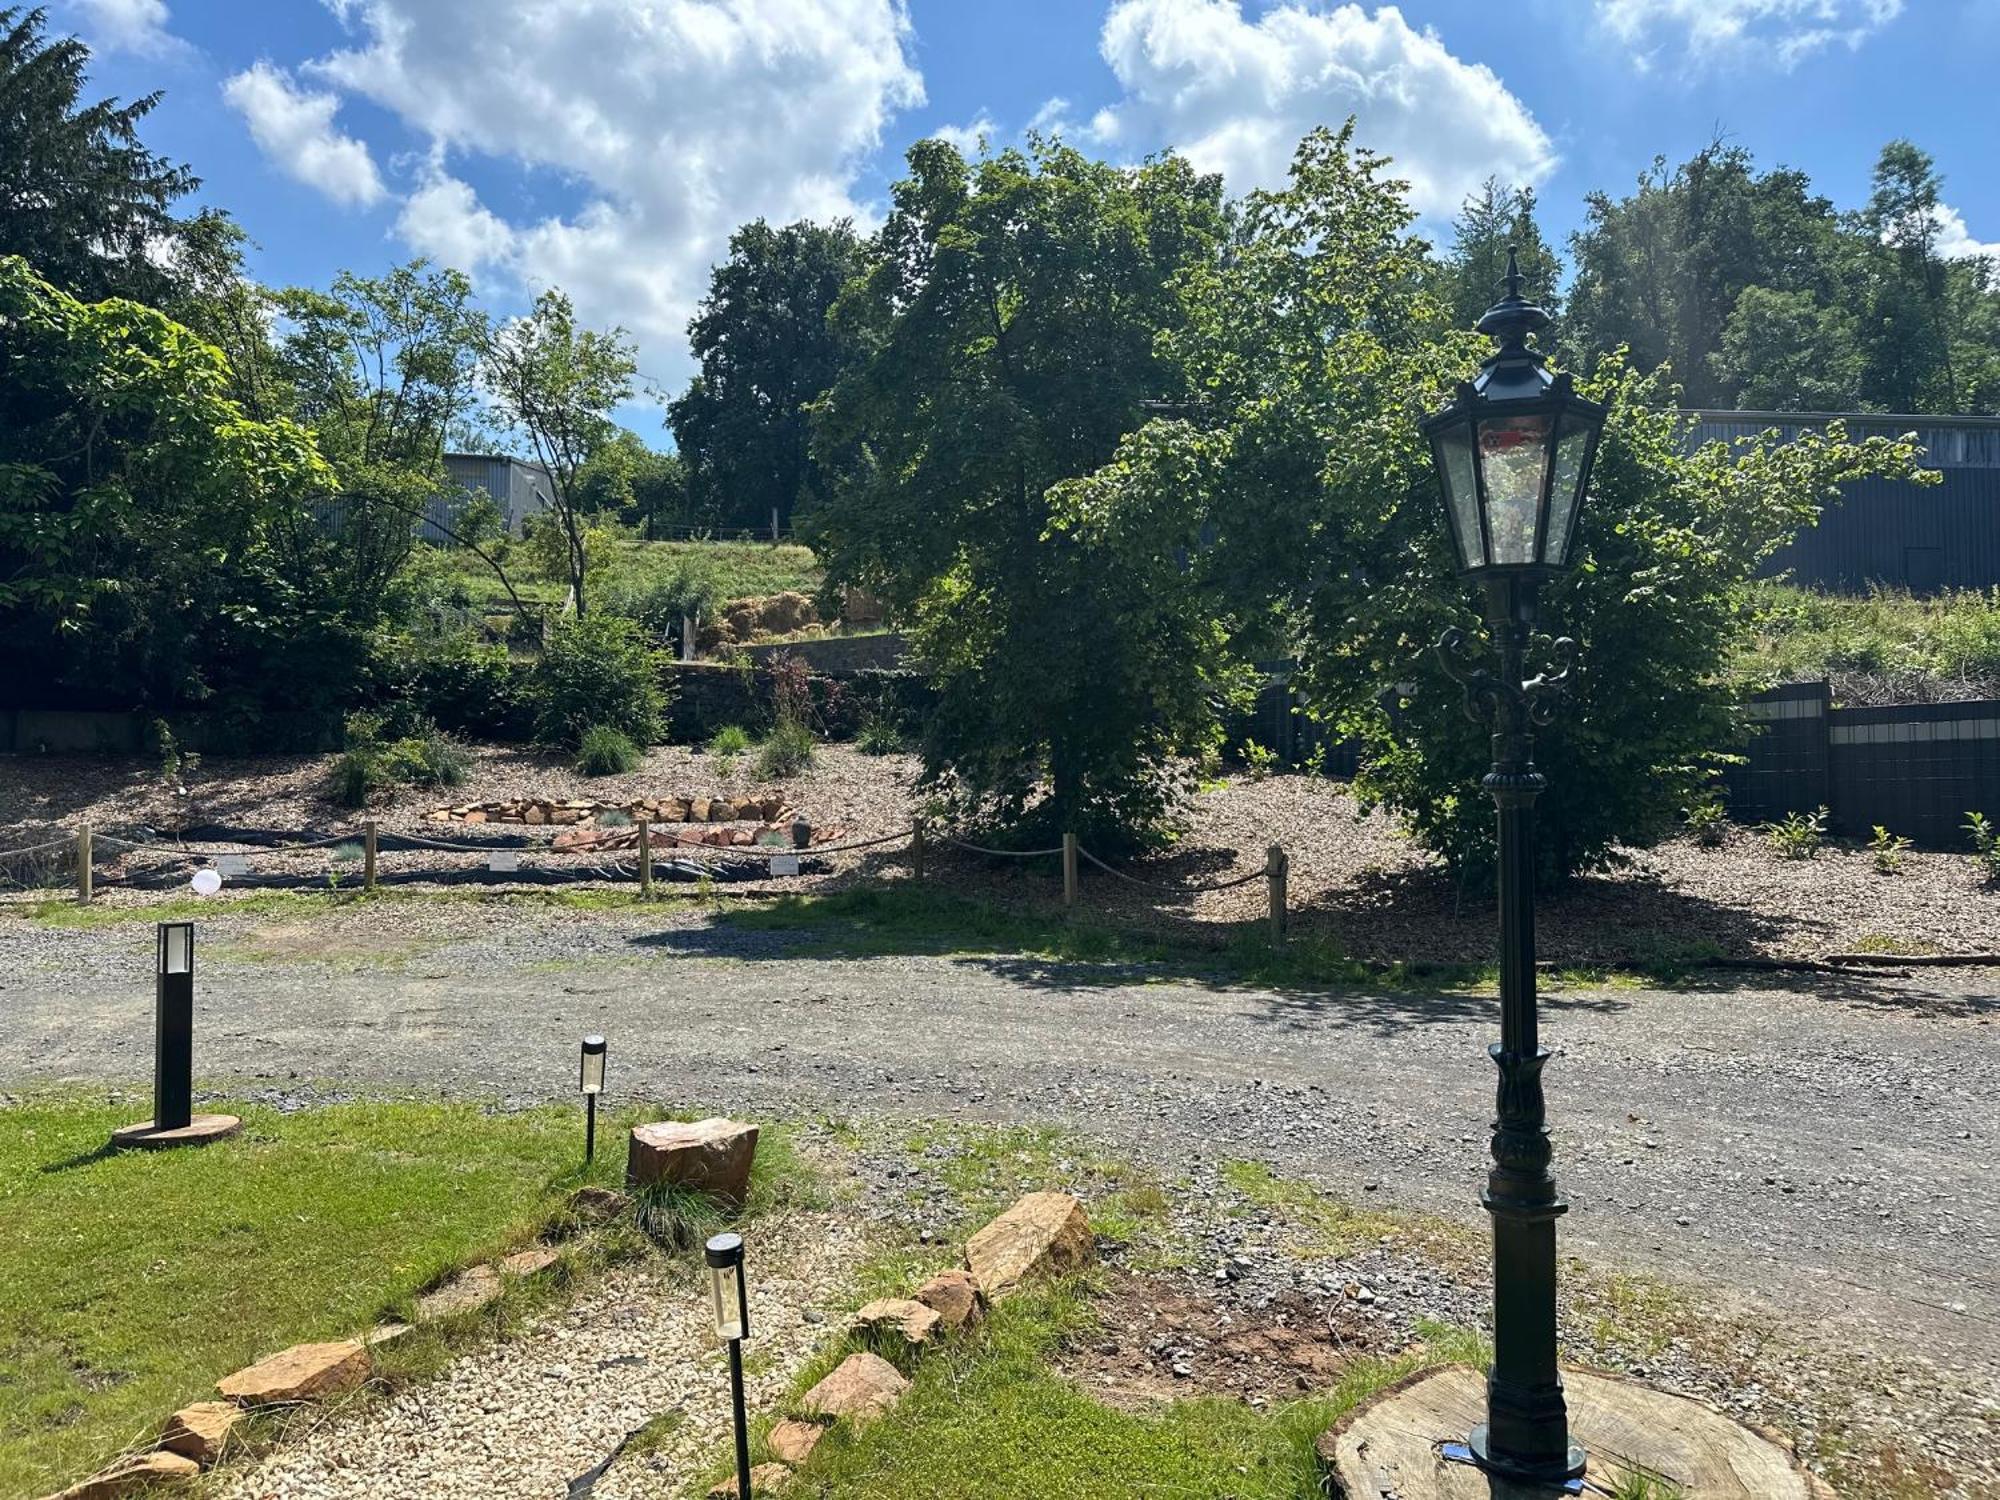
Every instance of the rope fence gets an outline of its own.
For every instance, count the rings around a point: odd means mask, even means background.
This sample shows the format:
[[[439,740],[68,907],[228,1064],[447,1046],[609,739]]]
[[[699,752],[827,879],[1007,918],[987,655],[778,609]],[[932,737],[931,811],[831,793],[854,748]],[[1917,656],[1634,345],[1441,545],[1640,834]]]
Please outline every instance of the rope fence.
[[[699,855],[681,852],[696,847],[670,843],[673,853],[657,861],[651,821],[637,821],[635,858],[587,844],[568,850],[532,835],[509,835],[484,843],[381,832],[373,819],[357,830],[321,836],[293,836],[262,829],[210,829],[211,833],[239,832],[241,837],[165,843],[98,832],[84,824],[72,835],[0,852],[0,889],[74,889],[78,903],[89,904],[100,885],[162,890],[184,881],[192,863],[252,887],[301,889],[321,882],[338,890],[357,872],[362,891],[403,884],[557,884],[583,880],[636,884],[649,895],[656,879],[739,881],[825,873],[824,858],[908,842],[914,878],[924,879],[927,848],[933,843],[989,858],[1028,859],[1060,856],[1064,907],[1079,905],[1082,863],[1137,889],[1177,898],[1234,890],[1260,880],[1267,883],[1271,935],[1280,942],[1285,935],[1288,858],[1280,845],[1270,845],[1263,867],[1222,881],[1176,884],[1150,880],[1112,866],[1065,832],[1061,845],[1030,849],[1007,849],[984,845],[918,824],[879,836],[816,847],[702,846]],[[383,870],[380,857],[384,851],[486,856],[485,868]],[[254,873],[249,861],[299,855],[329,850],[333,860],[324,874]],[[128,868],[130,855],[156,856],[142,869]],[[100,877],[97,866],[107,859],[120,868]],[[575,859],[575,864],[523,863]]]

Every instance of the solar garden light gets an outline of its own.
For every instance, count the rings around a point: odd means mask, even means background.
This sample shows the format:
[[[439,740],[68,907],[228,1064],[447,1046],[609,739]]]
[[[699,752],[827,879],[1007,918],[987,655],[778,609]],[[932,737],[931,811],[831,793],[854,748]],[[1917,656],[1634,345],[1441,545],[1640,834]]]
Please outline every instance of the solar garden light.
[[[1540,584],[1567,570],[1606,408],[1575,395],[1569,374],[1551,375],[1527,338],[1550,322],[1546,311],[1522,298],[1519,266],[1510,247],[1505,295],[1476,325],[1499,343],[1473,380],[1460,384],[1451,405],[1420,426],[1431,445],[1460,575],[1484,588],[1486,622],[1500,661],[1497,673],[1457,659],[1464,633],[1448,630],[1435,649],[1445,671],[1465,688],[1467,712],[1492,728],[1492,768],[1482,781],[1498,811],[1501,1040],[1487,1049],[1499,1072],[1489,1178],[1482,1199],[1492,1218],[1495,1262],[1494,1355],[1487,1382],[1487,1420],[1468,1437],[1473,1460],[1497,1477],[1555,1483],[1583,1474],[1587,1455],[1571,1441],[1557,1354],[1555,1219],[1567,1209],[1555,1189],[1541,1075],[1550,1053],[1538,1043],[1534,932],[1534,804],[1545,783],[1532,761],[1533,727],[1549,723],[1574,661],[1574,641],[1555,641],[1561,671],[1525,677]]]
[[[750,1500],[751,1484],[741,1346],[748,1333],[747,1290],[743,1274],[744,1252],[741,1236],[725,1232],[706,1240],[705,1259],[711,1275],[711,1289],[717,1336],[728,1345],[732,1392],[738,1494],[741,1500]]]
[[[584,1037],[581,1044],[579,1088],[586,1099],[587,1112],[586,1143],[586,1164],[590,1163],[594,1157],[594,1146],[598,1098],[604,1089],[606,1062],[606,1044],[604,1036],[591,1034]]]
[[[152,1119],[114,1131],[112,1139],[115,1146],[163,1147],[197,1143],[234,1133],[241,1124],[235,1116],[212,1114],[195,1115],[192,1109],[192,1035],[195,961],[193,922],[169,922],[156,924],[155,1060]]]

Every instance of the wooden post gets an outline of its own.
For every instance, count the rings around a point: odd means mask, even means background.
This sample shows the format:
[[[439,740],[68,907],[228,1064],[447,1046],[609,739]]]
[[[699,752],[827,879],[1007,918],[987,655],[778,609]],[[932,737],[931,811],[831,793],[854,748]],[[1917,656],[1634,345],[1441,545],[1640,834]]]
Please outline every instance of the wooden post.
[[[376,888],[378,837],[378,825],[376,820],[365,820],[363,825],[364,843],[364,892],[373,892]]]
[[[924,875],[925,849],[925,835],[923,826],[920,822],[913,828],[911,854],[913,877],[920,881]]]
[[[778,507],[774,505],[771,509],[771,534],[774,545],[780,541],[780,535],[779,512]]]
[[[75,856],[77,897],[79,904],[87,905],[91,902],[93,893],[93,831],[90,824],[82,824],[77,831]]]
[[[642,818],[638,824],[638,854],[640,890],[642,897],[650,898],[653,891],[653,873],[650,819]]]
[[[1062,855],[1063,887],[1063,902],[1066,907],[1073,907],[1076,901],[1078,885],[1078,861],[1076,836],[1071,831],[1063,834]]]
[[[1280,845],[1273,844],[1268,848],[1266,869],[1269,898],[1270,937],[1273,944],[1283,944],[1286,934],[1288,857]]]

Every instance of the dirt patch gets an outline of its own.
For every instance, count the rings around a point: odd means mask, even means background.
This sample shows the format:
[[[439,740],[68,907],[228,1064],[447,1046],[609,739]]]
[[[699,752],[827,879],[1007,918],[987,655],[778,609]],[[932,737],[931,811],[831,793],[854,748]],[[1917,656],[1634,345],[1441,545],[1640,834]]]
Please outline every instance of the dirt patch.
[[[1101,1326],[1059,1356],[1058,1368],[1099,1400],[1128,1409],[1197,1395],[1228,1397],[1259,1405],[1276,1403],[1331,1386],[1356,1357],[1394,1354],[1412,1346],[1407,1334],[1369,1315],[1361,1303],[1347,1296],[1317,1301],[1298,1294],[1283,1295],[1258,1308],[1247,1308],[1188,1280],[1119,1273],[1095,1304]]]

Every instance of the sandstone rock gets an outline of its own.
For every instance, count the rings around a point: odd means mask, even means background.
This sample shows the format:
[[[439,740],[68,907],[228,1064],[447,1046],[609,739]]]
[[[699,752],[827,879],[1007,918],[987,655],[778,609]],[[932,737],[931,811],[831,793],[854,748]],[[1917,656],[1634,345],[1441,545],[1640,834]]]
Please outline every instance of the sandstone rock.
[[[690,799],[687,820],[692,822],[705,823],[709,821],[710,808],[711,804],[710,799],[703,797],[695,797]]]
[[[667,1181],[715,1197],[732,1206],[741,1206],[747,1194],[759,1131],[757,1126],[716,1117],[691,1124],[664,1122],[634,1126],[629,1134],[627,1182],[637,1188]]]
[[[743,821],[754,817],[759,804],[746,797],[731,798],[729,804],[731,821]]]
[[[767,1463],[751,1468],[750,1478],[753,1497],[782,1489],[792,1478],[792,1471],[783,1463]],[[734,1475],[708,1491],[708,1500],[734,1500],[738,1493],[737,1483]]]
[[[419,1322],[430,1322],[445,1317],[475,1311],[488,1305],[501,1295],[504,1288],[497,1271],[487,1264],[469,1268],[441,1286],[417,1299],[416,1315]]]
[[[851,1324],[851,1331],[873,1340],[895,1340],[913,1348],[929,1343],[938,1331],[941,1321],[939,1313],[921,1301],[903,1298],[887,1298],[872,1301],[858,1310]]]
[[[211,1466],[221,1458],[231,1429],[244,1415],[243,1409],[226,1400],[195,1403],[174,1413],[163,1427],[159,1441],[159,1448],[194,1461],[201,1466]]]
[[[217,1384],[218,1392],[243,1407],[308,1400],[345,1393],[365,1382],[371,1369],[367,1348],[359,1339],[297,1345],[222,1378]]]
[[[487,821],[487,814],[483,808],[473,808],[463,814],[462,822],[482,824]]]
[[[969,1272],[954,1269],[941,1272],[929,1279],[915,1293],[916,1300],[935,1311],[944,1330],[950,1332],[976,1325],[984,1316],[984,1297],[978,1282]]]
[[[559,1259],[559,1251],[552,1247],[536,1246],[504,1256],[498,1265],[502,1273],[514,1277],[528,1277],[545,1270]]]
[[[559,807],[552,810],[550,816],[553,823],[564,825],[574,825],[579,823],[584,816],[582,812],[573,808]]]
[[[539,826],[545,823],[546,815],[544,810],[539,806],[530,806],[524,814],[524,822],[531,826]]]
[[[713,823],[729,821],[732,815],[730,804],[726,801],[718,799],[708,802],[708,821]]]
[[[199,1476],[201,1467],[193,1460],[177,1453],[154,1451],[120,1459],[98,1473],[61,1492],[53,1500],[117,1500],[155,1486],[184,1483]]]
[[[846,1417],[860,1425],[889,1410],[909,1388],[909,1383],[889,1362],[870,1352],[853,1353],[802,1397],[799,1406],[804,1413],[836,1419]]]
[[[589,1185],[577,1189],[570,1197],[568,1204],[570,1211],[580,1219],[597,1224],[605,1223],[621,1214],[630,1206],[631,1200],[628,1195],[607,1187]]]
[[[786,1418],[777,1423],[768,1434],[767,1441],[770,1451],[786,1464],[795,1465],[803,1463],[828,1430],[828,1423]]]
[[[1095,1241],[1080,1202],[1068,1193],[1043,1192],[1026,1195],[968,1240],[966,1258],[969,1270],[989,1299],[1005,1295],[1026,1279],[1064,1274],[1089,1264],[1094,1255]]]

